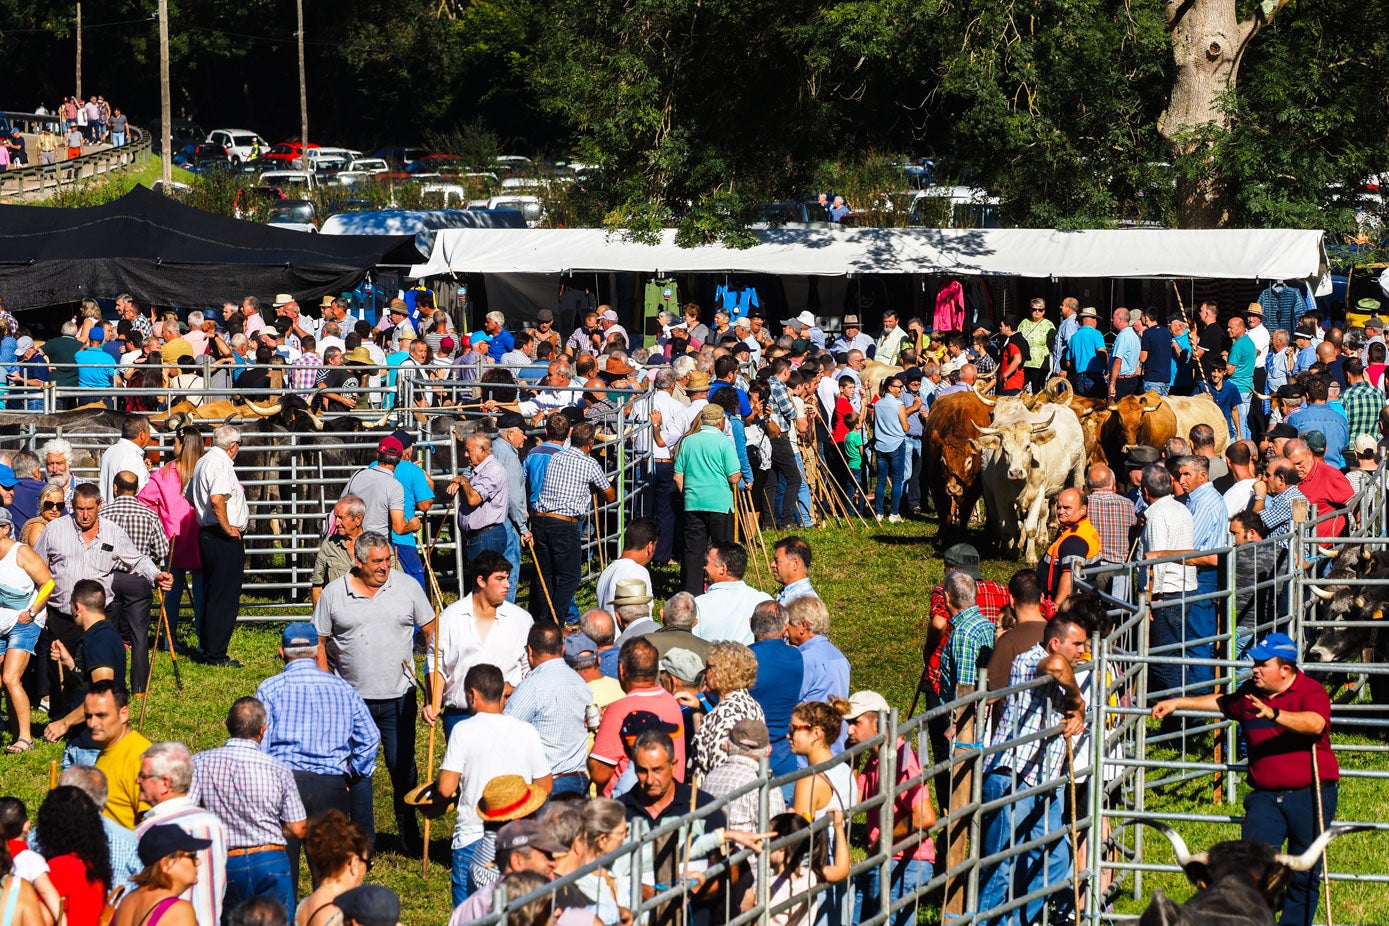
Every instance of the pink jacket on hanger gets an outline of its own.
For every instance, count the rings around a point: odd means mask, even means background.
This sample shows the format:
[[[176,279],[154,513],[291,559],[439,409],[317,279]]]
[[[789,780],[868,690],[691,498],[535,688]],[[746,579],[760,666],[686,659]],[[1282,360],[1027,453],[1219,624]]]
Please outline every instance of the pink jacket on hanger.
[[[933,330],[956,332],[962,331],[965,315],[965,304],[963,288],[959,280],[950,280],[939,292],[936,298],[936,305],[933,321]]]

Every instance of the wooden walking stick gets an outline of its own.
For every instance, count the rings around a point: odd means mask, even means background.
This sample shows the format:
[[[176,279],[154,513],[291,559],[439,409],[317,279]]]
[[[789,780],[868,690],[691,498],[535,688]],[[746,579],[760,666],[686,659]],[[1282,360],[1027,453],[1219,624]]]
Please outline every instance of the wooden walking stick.
[[[1074,746],[1071,735],[1064,735],[1067,763],[1069,797],[1072,809],[1069,833],[1073,862],[1073,899],[1075,920],[1079,922],[1081,907],[1081,869],[1082,865],[1079,853],[1078,821],[1081,815],[1076,799],[1076,784]]]
[[[530,550],[540,584],[548,607],[557,624],[561,621],[560,615],[555,610],[554,605],[537,556],[533,539],[528,538],[526,542]]]
[[[429,728],[426,780],[433,781],[435,754],[436,732],[443,719],[439,715],[442,705],[442,671],[440,654],[442,593],[432,563],[432,555],[425,559],[425,566],[435,598],[435,616],[433,638],[434,655],[428,695],[436,715],[434,721]],[[432,819],[426,815],[424,820],[421,877],[425,878],[428,870]]]
[[[49,778],[49,789],[50,791],[57,787],[59,776],[59,761],[55,759],[50,763]]]
[[[606,568],[605,547],[600,508],[597,494],[592,495],[594,518],[594,525],[596,541],[596,547],[600,568]]]

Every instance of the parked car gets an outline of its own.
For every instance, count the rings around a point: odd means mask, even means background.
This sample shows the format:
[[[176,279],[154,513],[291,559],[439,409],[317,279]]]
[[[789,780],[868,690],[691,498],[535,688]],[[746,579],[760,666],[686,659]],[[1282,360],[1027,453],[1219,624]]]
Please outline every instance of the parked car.
[[[284,142],[276,145],[263,153],[262,157],[267,160],[279,162],[285,165],[292,165],[303,160],[304,145],[299,142]],[[310,143],[309,148],[311,152],[319,146]]]
[[[306,232],[317,233],[318,225],[315,207],[311,201],[300,199],[284,199],[272,204],[266,224],[277,227]]]
[[[350,161],[346,169],[352,173],[385,174],[390,172],[390,166],[385,159],[372,157],[364,158],[359,157]]]
[[[318,182],[314,172],[305,170],[277,170],[262,173],[260,179],[262,185],[281,189],[287,193],[299,193],[311,191],[317,188]]]
[[[171,150],[176,152],[187,144],[198,144],[206,138],[206,134],[202,127],[195,122],[184,120],[174,120],[170,122],[171,142]],[[154,154],[162,154],[162,120],[154,120],[149,126]]]
[[[494,196],[487,200],[485,208],[493,210],[513,210],[521,213],[528,227],[536,227],[544,221],[545,215],[543,204],[539,197],[509,195],[507,196]]]
[[[465,171],[466,166],[460,156],[447,154],[432,154],[420,158],[409,164],[406,169],[407,173],[413,176],[425,174],[456,175]]]
[[[792,224],[828,223],[830,219],[827,209],[816,200],[761,203],[755,208],[754,225],[773,226]]]
[[[284,192],[277,187],[255,186],[239,188],[234,196],[233,207],[233,213],[236,218],[243,219],[248,219],[253,217],[257,211],[271,207],[286,198]]]
[[[402,168],[406,168],[415,161],[430,154],[428,149],[416,146],[388,146],[374,151],[371,156],[387,161],[390,165]]]
[[[226,150],[232,164],[237,165],[252,159],[270,146],[255,132],[243,129],[215,129],[207,135],[206,142],[220,145]]]
[[[194,143],[185,145],[175,152],[172,159],[174,165],[196,172],[211,163],[220,162],[229,165],[227,152],[221,145],[210,143]]]

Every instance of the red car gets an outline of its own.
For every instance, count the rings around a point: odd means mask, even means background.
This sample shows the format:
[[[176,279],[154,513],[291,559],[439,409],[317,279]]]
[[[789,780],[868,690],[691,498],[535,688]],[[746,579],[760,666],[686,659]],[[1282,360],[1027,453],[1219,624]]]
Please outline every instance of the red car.
[[[286,142],[277,144],[261,155],[262,159],[281,162],[287,165],[292,165],[303,158],[303,144],[299,142]],[[319,149],[319,145],[312,143],[307,147],[311,150]]]

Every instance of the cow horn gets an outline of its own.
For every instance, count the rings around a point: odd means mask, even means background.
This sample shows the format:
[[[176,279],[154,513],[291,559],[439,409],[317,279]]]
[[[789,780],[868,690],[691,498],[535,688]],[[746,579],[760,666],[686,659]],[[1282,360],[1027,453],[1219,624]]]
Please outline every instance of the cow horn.
[[[1353,832],[1375,829],[1375,827],[1367,824],[1336,824],[1323,831],[1304,853],[1297,856],[1281,853],[1276,854],[1275,861],[1286,866],[1293,871],[1306,872],[1311,870],[1331,841],[1340,836]]]
[[[1361,548],[1361,559],[1367,562],[1373,559],[1374,555],[1373,551],[1367,546]]]
[[[1054,421],[1056,412],[1053,411],[1047,418],[1045,422],[1036,423],[1031,426],[1032,433],[1040,433],[1050,429]]]
[[[1359,609],[1364,609],[1367,605],[1367,601],[1363,595],[1359,595],[1355,597],[1354,602],[1355,607]]]
[[[183,412],[179,412],[171,415],[166,419],[165,428],[168,431],[175,432],[184,426],[188,421],[188,416]]]
[[[997,436],[999,432],[997,429],[990,427],[986,427],[975,424],[976,429],[979,434],[986,436]]]
[[[1063,376],[1057,375],[1049,378],[1044,385],[1044,390],[1049,394],[1058,391],[1063,391],[1073,396],[1074,390],[1070,382]]]
[[[1334,597],[1334,593],[1330,591],[1323,589],[1314,584],[1307,587],[1319,598],[1323,600],[1332,600]]]
[[[1148,405],[1140,403],[1140,407],[1143,413],[1151,413],[1157,411],[1161,406],[1161,400],[1150,407]]]
[[[1318,545],[1318,551],[1321,555],[1334,560],[1340,554],[1341,548],[1337,546],[1327,545]]]
[[[1260,400],[1265,401],[1271,401],[1276,397],[1273,395],[1260,394],[1255,391],[1254,396]]]
[[[390,417],[391,412],[389,410],[375,421],[369,424],[367,428],[380,428],[384,426]]]
[[[1108,411],[1114,412],[1118,410],[1117,404],[1113,401],[1109,401],[1106,407]]]
[[[1204,865],[1207,861],[1207,853],[1203,852],[1195,855],[1190,854],[1187,846],[1183,839],[1176,831],[1166,824],[1151,820],[1144,819],[1136,821],[1154,828],[1167,837],[1173,848],[1179,864],[1184,870],[1189,863],[1195,862]]]
[[[248,399],[245,405],[259,417],[269,417],[280,413],[281,409],[281,404],[277,402],[273,404],[264,406],[260,406]]]
[[[989,407],[992,407],[996,405],[997,399],[988,397],[979,392],[977,382],[972,388],[976,396]]]
[[[309,417],[317,431],[322,431],[324,427],[322,420],[314,413],[310,409],[305,409],[305,412]]]

